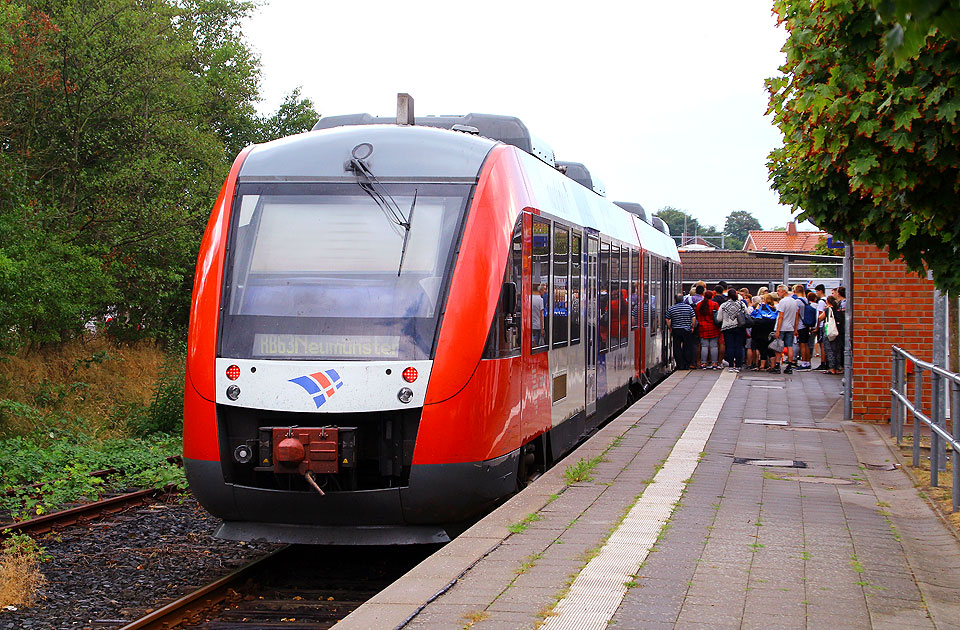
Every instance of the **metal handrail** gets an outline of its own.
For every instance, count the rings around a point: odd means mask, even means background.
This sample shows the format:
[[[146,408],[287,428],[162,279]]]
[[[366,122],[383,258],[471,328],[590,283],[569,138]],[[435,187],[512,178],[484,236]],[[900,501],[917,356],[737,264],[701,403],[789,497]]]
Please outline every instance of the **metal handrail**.
[[[960,467],[956,458],[960,452],[960,425],[957,416],[960,411],[960,374],[951,372],[931,363],[921,360],[894,344],[892,348],[891,395],[891,435],[895,437],[899,447],[902,438],[907,411],[913,416],[913,429],[912,462],[915,469],[920,465],[920,421],[931,429],[930,465],[930,486],[939,486],[939,471],[946,471],[946,444],[953,448],[953,459],[951,465],[953,478],[952,497],[952,508],[955,513],[960,507]],[[914,398],[912,402],[906,397],[906,364],[908,360],[915,366]],[[924,372],[929,372],[930,386],[930,415],[922,411]],[[952,392],[952,435],[946,429],[946,398]]]

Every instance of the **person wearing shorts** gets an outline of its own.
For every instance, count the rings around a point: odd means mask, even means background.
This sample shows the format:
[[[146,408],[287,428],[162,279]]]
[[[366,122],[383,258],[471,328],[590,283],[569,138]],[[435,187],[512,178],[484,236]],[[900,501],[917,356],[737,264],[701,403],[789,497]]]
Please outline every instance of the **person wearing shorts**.
[[[787,365],[783,372],[785,374],[792,374],[795,359],[794,348],[795,332],[799,326],[800,312],[799,307],[801,302],[788,297],[789,295],[786,285],[778,285],[777,292],[780,299],[777,305],[778,317],[775,330],[776,337],[782,340],[787,351]]]

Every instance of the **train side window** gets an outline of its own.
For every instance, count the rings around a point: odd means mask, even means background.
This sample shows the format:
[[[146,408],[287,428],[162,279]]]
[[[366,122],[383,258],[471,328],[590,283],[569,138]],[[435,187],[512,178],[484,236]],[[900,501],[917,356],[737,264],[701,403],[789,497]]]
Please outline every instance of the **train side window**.
[[[520,349],[522,312],[520,294],[522,279],[522,215],[518,220],[514,230],[511,242],[511,249],[508,255],[500,297],[495,311],[483,356],[485,360],[519,355]]]
[[[532,274],[531,321],[530,325],[531,339],[531,351],[535,353],[548,349],[550,316],[551,309],[550,304],[551,297],[550,286],[550,222],[538,217],[533,217],[532,232],[533,239],[532,250]]]
[[[619,288],[620,278],[620,246],[611,246],[610,261],[610,288],[609,292],[610,298],[610,348],[617,348],[620,344],[620,323],[622,312],[622,299]]]
[[[660,293],[663,282],[662,275],[662,266],[659,259],[651,255],[651,262],[650,266],[651,274],[651,291],[650,295],[651,305],[651,334],[654,335],[658,333],[660,326]]]
[[[609,283],[610,243],[601,240],[599,263],[599,289],[598,304],[599,316],[598,320],[599,328],[599,343],[598,348],[601,353],[606,352],[608,347],[610,330],[609,305]]]
[[[631,323],[630,327],[632,331],[638,328],[639,316],[638,295],[639,297],[639,253],[635,250],[631,250],[630,255],[631,283]]]
[[[581,268],[582,262],[581,239],[581,234],[572,234],[571,241],[571,275],[570,298],[570,342],[572,346],[580,342],[581,316]]]
[[[643,258],[644,267],[643,274],[643,292],[641,297],[643,305],[643,321],[642,323],[644,328],[649,328],[650,322],[650,302],[649,297],[651,292],[650,277],[650,254],[645,254]]]
[[[567,346],[568,339],[569,265],[569,230],[558,224],[554,224],[553,239],[553,283],[552,288],[553,306],[552,310],[553,316],[552,330],[553,334],[553,347]]]
[[[648,254],[644,257],[643,282],[643,327],[649,329],[651,337],[657,334],[657,330],[656,325],[653,321],[653,310],[657,286],[653,278],[653,255]]]
[[[629,339],[628,333],[630,321],[629,314],[630,306],[630,295],[629,284],[630,280],[629,271],[629,250],[626,246],[621,249],[621,266],[620,289],[618,293],[621,307],[620,312],[620,334],[621,346],[627,346]]]

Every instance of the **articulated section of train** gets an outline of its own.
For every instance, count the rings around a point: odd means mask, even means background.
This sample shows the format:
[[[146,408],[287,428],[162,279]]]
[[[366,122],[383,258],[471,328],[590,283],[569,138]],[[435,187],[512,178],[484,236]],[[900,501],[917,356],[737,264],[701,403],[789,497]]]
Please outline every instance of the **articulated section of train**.
[[[417,119],[417,125],[397,125],[362,115],[322,119],[312,132],[248,148],[236,160],[214,208],[202,242],[192,299],[184,419],[184,460],[190,487],[207,510],[225,520],[219,534],[226,538],[336,544],[392,544],[445,541],[460,526],[524,485],[672,368],[672,357],[661,319],[680,283],[679,256],[664,226],[652,227],[640,205],[610,203],[581,164],[555,164],[552,153],[515,118],[479,115]]]

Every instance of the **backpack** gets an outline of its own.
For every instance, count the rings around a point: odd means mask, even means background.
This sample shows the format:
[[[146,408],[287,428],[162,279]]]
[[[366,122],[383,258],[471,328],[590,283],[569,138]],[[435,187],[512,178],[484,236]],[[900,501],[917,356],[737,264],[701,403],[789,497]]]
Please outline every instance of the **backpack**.
[[[803,317],[802,315],[804,325],[811,329],[816,328],[817,326],[818,313],[816,307],[806,302],[804,305]]]
[[[794,296],[794,298],[801,302],[800,307],[802,309],[801,320],[806,327],[812,329],[817,327],[817,317],[818,315],[816,307],[813,306],[805,299]]]

